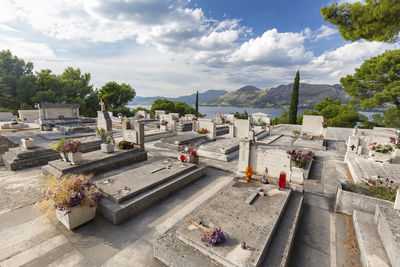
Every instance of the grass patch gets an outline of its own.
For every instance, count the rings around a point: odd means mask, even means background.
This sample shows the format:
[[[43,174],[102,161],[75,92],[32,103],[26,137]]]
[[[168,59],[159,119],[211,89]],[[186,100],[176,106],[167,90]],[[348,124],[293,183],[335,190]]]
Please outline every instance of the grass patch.
[[[396,198],[396,194],[399,187],[397,186],[393,186],[393,182],[388,179],[383,180],[381,177],[376,180],[370,179],[366,182],[362,182],[358,184],[354,184],[347,181],[343,186],[343,190],[344,189],[351,192],[358,193],[369,196],[389,201],[394,202]]]

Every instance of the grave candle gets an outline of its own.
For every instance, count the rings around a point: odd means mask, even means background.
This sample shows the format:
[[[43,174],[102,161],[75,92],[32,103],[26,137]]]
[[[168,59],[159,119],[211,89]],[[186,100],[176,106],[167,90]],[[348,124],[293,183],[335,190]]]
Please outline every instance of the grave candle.
[[[286,180],[286,174],[283,170],[281,173],[280,171],[279,182],[279,188],[283,189],[285,188]]]

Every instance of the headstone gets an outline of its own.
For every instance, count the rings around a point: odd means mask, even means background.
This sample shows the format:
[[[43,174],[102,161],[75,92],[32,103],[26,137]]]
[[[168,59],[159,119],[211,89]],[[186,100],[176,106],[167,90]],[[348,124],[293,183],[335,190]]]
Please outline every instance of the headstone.
[[[80,104],[60,104],[44,103],[40,103],[35,105],[39,110],[39,118],[38,122],[43,130],[46,124],[50,124],[54,125],[61,124],[80,124],[81,120],[79,117],[79,112]]]
[[[325,137],[324,130],[322,124],[324,120],[323,116],[308,115],[304,115],[303,118],[302,129],[301,131],[309,135],[316,136],[324,135]]]
[[[19,115],[19,119],[23,122],[33,123],[39,119],[39,111],[37,110],[18,110]]]
[[[249,137],[249,133],[251,129],[250,124],[250,119],[235,119],[234,122],[235,129],[234,130],[234,137],[244,139]]]
[[[238,170],[240,172],[244,172],[247,167],[250,166],[250,157],[251,145],[251,141],[245,140],[246,141],[241,141],[239,147],[239,151]]]
[[[195,120],[196,127],[194,127],[194,131],[197,130],[197,132],[201,129],[203,128],[208,130],[207,136],[209,140],[215,140],[216,138],[216,124],[210,119],[208,119],[198,118],[196,122]]]
[[[12,120],[14,116],[13,115],[12,113],[8,112],[0,112],[0,121],[6,121],[8,122]]]
[[[234,122],[235,118],[234,119],[234,114],[226,114],[224,115],[225,119],[225,122],[228,123],[232,124]]]
[[[133,123],[134,129],[129,129],[123,130],[123,139],[126,141],[132,142],[138,146],[141,150],[144,150],[144,141],[145,143],[144,136],[144,124],[137,121],[136,121]]]
[[[150,115],[145,111],[143,110],[139,110],[137,113],[138,116],[137,117],[145,119],[150,119]]]
[[[270,124],[270,119],[266,113],[261,113],[261,112],[259,113],[255,113],[251,115],[251,116],[253,123],[262,123],[266,125],[264,126],[269,126]]]
[[[185,122],[190,122],[194,120],[195,116],[194,114],[185,114],[184,119]]]
[[[167,113],[163,110],[155,110],[155,117],[157,118],[161,118],[161,115],[165,115]]]
[[[106,130],[104,131],[112,131],[112,121],[108,112],[106,111],[98,111],[97,114],[98,114],[97,125],[98,128],[102,128]]]

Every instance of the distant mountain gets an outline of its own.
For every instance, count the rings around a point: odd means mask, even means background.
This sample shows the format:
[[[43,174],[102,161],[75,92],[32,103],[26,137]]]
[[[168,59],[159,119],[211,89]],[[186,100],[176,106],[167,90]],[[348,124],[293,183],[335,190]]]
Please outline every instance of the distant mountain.
[[[228,93],[216,99],[211,100],[204,103],[209,105],[226,106],[255,107],[277,107],[288,106],[290,103],[292,88],[292,84],[288,84],[266,89],[260,89],[254,86],[245,86],[233,92]],[[299,106],[306,107],[313,107],[317,102],[321,101],[326,97],[330,97],[334,99],[338,99],[343,103],[348,103],[349,98],[343,90],[341,85],[313,84],[301,83],[299,90]]]
[[[228,93],[224,90],[208,90],[208,91],[201,93],[199,93],[199,104],[204,104],[209,101],[213,99],[216,99]],[[157,96],[159,97],[146,97],[136,96],[130,104],[135,104],[150,105],[157,99],[163,99],[166,97]],[[176,101],[182,101],[190,105],[195,104],[196,93],[190,95],[177,97],[175,98],[166,98],[167,100]]]

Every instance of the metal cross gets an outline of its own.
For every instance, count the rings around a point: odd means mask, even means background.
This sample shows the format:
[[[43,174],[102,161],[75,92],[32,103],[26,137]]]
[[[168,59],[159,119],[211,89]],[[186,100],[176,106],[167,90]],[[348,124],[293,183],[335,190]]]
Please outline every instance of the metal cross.
[[[354,151],[355,147],[354,144],[350,146],[351,150]]]

